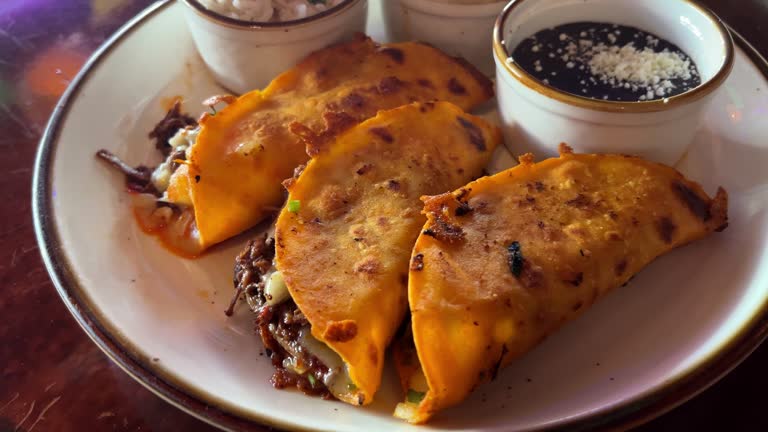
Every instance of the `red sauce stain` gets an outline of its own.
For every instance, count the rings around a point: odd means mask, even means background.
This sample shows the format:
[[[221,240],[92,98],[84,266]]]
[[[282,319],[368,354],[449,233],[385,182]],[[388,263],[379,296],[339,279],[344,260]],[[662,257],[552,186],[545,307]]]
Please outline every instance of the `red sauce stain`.
[[[180,215],[175,213],[168,219],[158,217],[154,208],[146,208],[139,206],[133,206],[133,214],[137,224],[144,233],[157,238],[163,247],[173,254],[186,259],[195,259],[200,257],[203,251],[197,240],[195,224],[191,209],[183,210]]]

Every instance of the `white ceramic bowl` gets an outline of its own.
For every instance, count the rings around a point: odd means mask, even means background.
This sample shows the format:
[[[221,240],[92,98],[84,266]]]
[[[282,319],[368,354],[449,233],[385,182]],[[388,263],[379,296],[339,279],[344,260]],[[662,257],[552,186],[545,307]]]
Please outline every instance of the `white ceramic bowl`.
[[[497,16],[507,3],[507,0],[486,2],[478,4],[459,4],[438,0],[384,0],[384,18],[390,38],[395,41],[416,40],[427,42],[452,55],[465,58],[485,74],[492,75],[494,67],[490,39]]]
[[[220,15],[207,9],[195,0],[182,0],[186,5],[185,17],[191,34],[201,56],[217,81],[231,91],[239,94],[265,87],[275,76],[288,69],[312,52],[337,42],[351,38],[354,34],[365,30],[367,13],[367,0],[349,0],[336,7],[304,19],[282,22],[254,23],[235,19]]]
[[[555,156],[559,142],[566,142],[578,152],[631,154],[672,165],[680,160],[694,136],[706,107],[729,74],[733,65],[734,51],[732,39],[724,24],[707,9],[689,0],[515,0],[509,4],[498,18],[494,32],[494,56],[496,67],[498,104],[507,144],[514,153],[532,152],[539,158]],[[637,102],[621,102],[596,100],[567,93],[542,83],[513,62],[507,62],[507,50],[512,51],[521,41],[542,29],[579,21],[605,22],[636,27],[652,33],[675,44],[688,54],[697,65],[702,81],[701,85],[683,94],[660,100]]]

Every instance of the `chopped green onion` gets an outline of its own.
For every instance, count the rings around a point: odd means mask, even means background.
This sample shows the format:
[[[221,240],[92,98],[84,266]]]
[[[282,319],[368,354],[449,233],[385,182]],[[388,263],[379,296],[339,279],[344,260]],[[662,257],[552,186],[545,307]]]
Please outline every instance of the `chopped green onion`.
[[[288,211],[294,213],[298,213],[300,209],[300,204],[301,204],[300,200],[290,200],[288,203]]]
[[[317,380],[311,373],[307,375],[308,380],[310,384],[313,388],[317,386],[316,385]]]
[[[418,404],[424,399],[426,393],[424,392],[419,392],[412,389],[409,389],[407,395],[407,402],[411,403]]]
[[[357,390],[357,386],[354,383],[350,382],[349,384],[348,382],[347,388],[349,391],[353,391]]]

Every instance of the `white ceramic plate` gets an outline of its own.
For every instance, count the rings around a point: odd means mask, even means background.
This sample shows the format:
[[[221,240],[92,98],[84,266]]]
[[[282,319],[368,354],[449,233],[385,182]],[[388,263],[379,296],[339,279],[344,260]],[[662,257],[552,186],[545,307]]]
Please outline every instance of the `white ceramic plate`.
[[[233,320],[222,313],[232,293],[232,260],[249,236],[243,235],[215,248],[203,258],[190,262],[167,253],[154,239],[141,234],[133,220],[121,178],[92,156],[98,148],[106,148],[134,163],[156,161],[147,133],[163,113],[160,100],[183,94],[189,110],[218,90],[195,53],[182,16],[182,5],[166,1],[156,4],[125,27],[94,56],[57,107],[38,153],[34,188],[34,214],[38,238],[49,270],[64,301],[89,335],[115,361],[144,385],[191,414],[224,428],[247,430],[259,422],[291,429],[350,430],[521,430],[554,427],[625,426],[657,415],[701,391],[744,358],[765,337],[768,317],[768,169],[768,65],[741,39],[732,76],[710,110],[705,125],[679,169],[711,191],[723,184],[731,195],[731,226],[723,233],[677,251],[653,263],[628,286],[618,290],[509,368],[493,383],[480,387],[468,401],[436,418],[427,428],[406,425],[390,415],[399,396],[391,367],[374,404],[364,409],[308,397],[294,391],[276,391],[268,383],[272,369],[252,328],[252,317],[243,307]],[[371,5],[370,34],[383,38],[378,4]]]

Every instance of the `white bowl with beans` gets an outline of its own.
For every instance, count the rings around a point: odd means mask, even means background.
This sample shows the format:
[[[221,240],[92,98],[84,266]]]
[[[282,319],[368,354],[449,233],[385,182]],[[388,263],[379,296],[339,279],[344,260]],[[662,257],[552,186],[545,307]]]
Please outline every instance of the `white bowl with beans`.
[[[538,157],[556,156],[559,143],[566,142],[578,152],[632,154],[673,166],[680,160],[694,137],[706,108],[730,73],[734,59],[733,41],[725,25],[707,9],[690,0],[513,0],[498,17],[493,34],[498,106],[507,144],[514,153],[532,152]],[[650,100],[643,96],[633,101],[607,100],[582,96],[549,85],[521,67],[510,55],[521,42],[540,31],[569,23],[586,21],[631,26],[656,35],[674,44],[687,54],[697,67],[701,84],[678,95]]]

